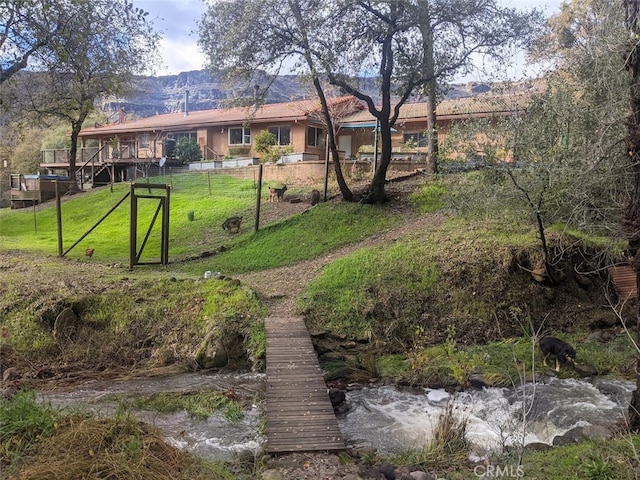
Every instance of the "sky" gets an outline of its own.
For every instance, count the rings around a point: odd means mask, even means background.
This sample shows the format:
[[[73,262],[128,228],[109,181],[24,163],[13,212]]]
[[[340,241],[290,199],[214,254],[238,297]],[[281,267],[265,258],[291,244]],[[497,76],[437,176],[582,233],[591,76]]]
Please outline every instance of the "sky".
[[[156,28],[163,36],[160,47],[163,58],[163,64],[157,70],[156,75],[175,75],[181,72],[204,69],[207,61],[197,45],[198,35],[196,26],[206,10],[205,0],[132,0],[135,6],[149,12],[149,19],[154,22]],[[545,14],[550,15],[558,11],[562,0],[497,0],[501,4],[519,9],[538,8],[542,9]],[[510,77],[519,76],[522,69],[523,56],[514,55],[513,67],[507,67],[504,73]]]

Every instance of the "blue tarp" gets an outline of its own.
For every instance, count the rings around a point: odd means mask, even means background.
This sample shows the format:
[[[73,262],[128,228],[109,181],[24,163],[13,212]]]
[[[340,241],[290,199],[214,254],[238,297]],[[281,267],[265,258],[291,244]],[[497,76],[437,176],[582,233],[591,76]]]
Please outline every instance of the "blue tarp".
[[[70,178],[69,176],[55,175],[37,175],[33,174],[35,175],[24,175],[25,180],[26,179],[36,179],[55,180],[69,180]]]

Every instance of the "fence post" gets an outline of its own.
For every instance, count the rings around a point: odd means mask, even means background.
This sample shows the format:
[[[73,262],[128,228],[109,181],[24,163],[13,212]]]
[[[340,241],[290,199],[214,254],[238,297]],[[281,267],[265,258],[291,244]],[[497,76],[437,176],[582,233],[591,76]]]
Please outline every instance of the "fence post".
[[[54,180],[53,182],[55,186],[56,206],[57,231],[58,241],[58,256],[62,257],[63,253],[62,228],[61,204],[59,188],[58,181]]]
[[[262,178],[263,172],[263,164],[261,163],[259,164],[258,175],[257,194],[256,203],[255,226],[254,226],[256,233],[259,229],[259,219],[260,215],[261,197]]]

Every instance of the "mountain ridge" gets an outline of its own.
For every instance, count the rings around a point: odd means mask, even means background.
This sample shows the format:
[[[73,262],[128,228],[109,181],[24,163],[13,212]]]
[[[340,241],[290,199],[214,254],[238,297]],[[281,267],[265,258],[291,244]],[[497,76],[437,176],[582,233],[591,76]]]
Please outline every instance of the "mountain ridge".
[[[128,94],[117,97],[108,97],[99,101],[97,106],[110,117],[116,116],[121,107],[133,118],[142,118],[160,114],[181,112],[187,109],[191,111],[221,108],[228,106],[233,99],[243,98],[252,101],[254,93],[226,85],[207,70],[192,70],[174,75],[152,76],[137,76],[134,85]],[[265,93],[262,86],[271,81],[265,75],[257,85],[258,93],[263,96],[266,92],[265,103],[277,103],[316,98],[312,83],[305,77],[296,75],[279,75],[273,81]],[[469,82],[462,84],[451,84],[443,98],[461,98],[494,92],[502,88],[488,82]],[[373,98],[378,99],[377,87],[373,78],[362,78],[360,81],[362,90]],[[417,95],[411,101],[425,101]]]

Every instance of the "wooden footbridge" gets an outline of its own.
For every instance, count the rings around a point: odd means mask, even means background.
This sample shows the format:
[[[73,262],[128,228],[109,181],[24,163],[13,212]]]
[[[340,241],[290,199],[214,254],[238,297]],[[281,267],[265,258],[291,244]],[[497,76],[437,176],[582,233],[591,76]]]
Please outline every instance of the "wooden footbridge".
[[[265,322],[266,333],[267,413],[267,452],[272,453],[343,450],[345,446],[309,334],[301,317],[268,317]]]

